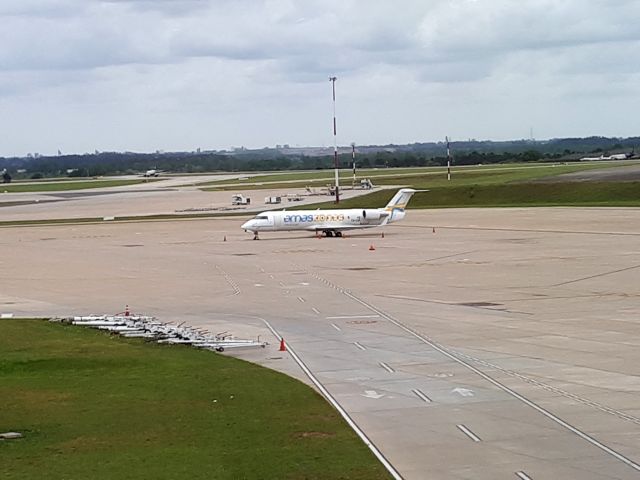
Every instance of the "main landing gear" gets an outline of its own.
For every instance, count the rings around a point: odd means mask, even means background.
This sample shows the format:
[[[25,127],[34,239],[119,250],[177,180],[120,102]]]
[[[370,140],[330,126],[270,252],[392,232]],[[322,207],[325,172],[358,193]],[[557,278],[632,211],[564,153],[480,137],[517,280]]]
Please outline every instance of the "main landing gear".
[[[254,235],[253,240],[259,240],[258,232],[256,232],[258,231],[254,232]]]
[[[341,231],[325,230],[323,232],[326,237],[333,237],[335,234],[335,237],[342,237],[342,233]]]

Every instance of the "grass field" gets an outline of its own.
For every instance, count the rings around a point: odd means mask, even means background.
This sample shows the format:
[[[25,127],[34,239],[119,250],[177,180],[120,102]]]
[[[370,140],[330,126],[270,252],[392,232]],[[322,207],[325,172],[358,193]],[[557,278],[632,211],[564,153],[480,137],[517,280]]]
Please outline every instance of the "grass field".
[[[640,182],[593,182],[585,183],[576,182],[572,183],[534,183],[487,185],[469,185],[453,187],[434,187],[427,192],[415,194],[409,204],[408,209],[460,207],[571,206],[640,206]],[[340,208],[358,208],[383,207],[395,193],[395,188],[377,191],[367,195],[340,201]],[[317,204],[289,208],[293,210],[323,208],[336,208],[335,202],[330,201]]]
[[[242,361],[187,347],[159,345],[115,337],[97,331],[34,320],[0,320],[0,431],[19,431],[25,435],[21,440],[0,441],[0,462],[3,478],[12,479],[177,479],[389,479],[385,470],[333,409],[311,388],[282,374]]]
[[[247,176],[242,179],[232,180],[221,180],[198,183],[198,186],[203,187],[220,185],[235,184],[239,185],[270,182],[308,181],[313,180],[327,182],[331,182],[334,178],[334,170],[320,170],[318,171],[293,172],[291,171],[287,172]],[[357,171],[359,178],[393,174],[414,174],[420,172],[432,172],[442,170],[442,167],[423,167],[419,168],[363,169]],[[340,170],[340,179],[346,182],[350,182],[353,177],[352,171],[349,168]]]
[[[495,184],[511,182],[523,182],[563,174],[605,168],[601,163],[585,163],[562,165],[561,164],[513,164],[474,166],[455,169],[451,181],[447,181],[446,170],[441,167],[436,167],[421,169],[386,169],[371,171],[376,174],[371,176],[375,185],[409,185],[421,188],[430,188],[434,186],[446,186],[451,187],[474,184]],[[271,175],[264,177],[253,177],[243,183],[229,182],[222,182],[217,186],[202,189],[206,191],[248,189],[274,189],[301,188],[307,186],[316,187],[323,187],[332,182],[333,177],[329,177],[327,172],[302,174],[296,173],[277,175]],[[343,172],[340,177],[344,186],[350,186],[352,176]],[[368,171],[359,171],[358,178],[369,178]],[[299,180],[303,175],[312,176],[316,179]],[[620,162],[615,167],[626,165],[629,163]]]
[[[0,185],[0,193],[4,192],[11,193],[40,192],[51,192],[111,187],[146,183],[150,181],[158,181],[155,179],[144,179],[105,180],[94,180],[54,182],[48,182],[46,181],[34,183],[13,183]]]
[[[46,177],[48,178],[33,179],[27,178],[13,179],[11,183],[28,183],[39,182],[37,183],[44,182],[64,182],[83,181],[87,181],[87,177]],[[92,178],[97,178],[96,176]]]

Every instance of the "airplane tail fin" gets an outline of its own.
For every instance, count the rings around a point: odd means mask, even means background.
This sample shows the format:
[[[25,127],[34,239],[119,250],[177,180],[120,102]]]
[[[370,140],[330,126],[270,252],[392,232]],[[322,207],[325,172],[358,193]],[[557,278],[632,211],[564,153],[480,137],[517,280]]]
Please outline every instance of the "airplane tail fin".
[[[429,190],[417,190],[409,188],[405,188],[399,190],[389,202],[385,207],[385,209],[390,211],[395,210],[399,210],[403,211],[406,207],[413,194],[419,192],[425,192]]]

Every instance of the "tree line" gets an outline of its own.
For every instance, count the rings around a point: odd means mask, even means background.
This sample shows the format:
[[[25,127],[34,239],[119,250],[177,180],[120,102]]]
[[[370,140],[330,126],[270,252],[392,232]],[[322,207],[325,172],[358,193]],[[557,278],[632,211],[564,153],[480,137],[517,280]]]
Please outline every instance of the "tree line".
[[[284,153],[277,149],[242,151],[233,153],[193,152],[155,153],[105,152],[93,154],[42,156],[23,158],[0,158],[0,170],[15,178],[68,177],[92,177],[108,175],[140,174],[150,169],[176,173],[198,173],[211,172],[300,170],[331,169],[334,165],[333,155],[317,156]],[[513,162],[562,161],[576,161],[586,154],[595,154],[622,150],[631,151],[640,140],[639,136],[625,139],[600,137],[557,139],[539,142],[523,140],[505,142],[477,141],[473,140],[452,142],[453,165],[485,164]],[[441,166],[447,163],[445,144],[440,142],[361,147],[356,157],[357,168],[375,168]],[[351,168],[351,154],[341,154],[338,159],[342,168]]]

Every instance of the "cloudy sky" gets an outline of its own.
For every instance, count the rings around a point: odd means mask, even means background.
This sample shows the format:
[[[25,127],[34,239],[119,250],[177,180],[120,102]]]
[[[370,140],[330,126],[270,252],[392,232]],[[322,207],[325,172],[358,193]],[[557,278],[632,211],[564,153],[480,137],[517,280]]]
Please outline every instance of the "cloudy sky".
[[[0,155],[50,154],[110,150],[184,150],[281,145],[332,145],[330,75],[337,75],[338,143],[378,144],[441,140],[446,134],[456,139],[508,139],[529,137],[531,127],[535,138],[596,135],[617,136],[639,135],[635,114],[640,110],[640,2],[633,0],[408,0],[392,1],[328,0],[4,0],[0,1]]]

